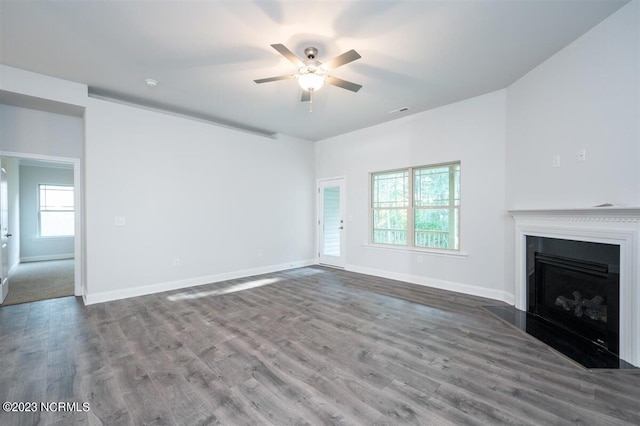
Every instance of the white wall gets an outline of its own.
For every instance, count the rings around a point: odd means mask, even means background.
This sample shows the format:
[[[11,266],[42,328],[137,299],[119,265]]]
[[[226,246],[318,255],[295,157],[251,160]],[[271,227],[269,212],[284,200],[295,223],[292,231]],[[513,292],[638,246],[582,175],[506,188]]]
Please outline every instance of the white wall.
[[[504,91],[497,92],[319,142],[315,146],[315,178],[342,176],[347,177],[347,268],[510,301],[513,290],[513,230],[504,208],[541,208],[586,207],[605,202],[640,206],[640,87],[639,6],[634,0]],[[0,66],[0,89],[78,106],[86,106],[86,252],[89,301],[100,301],[307,262],[315,257],[314,147],[309,143],[285,137],[273,140],[176,117],[88,98],[85,86]],[[412,252],[380,250],[364,245],[368,238],[368,172],[454,160],[462,160],[461,248],[467,257],[446,257]],[[7,135],[32,135],[31,123],[46,124],[51,115],[20,120],[31,113],[0,104],[0,151],[9,151]],[[24,148],[35,151],[69,149],[64,141]],[[47,151],[38,154],[82,158],[82,154]],[[115,216],[126,217],[127,226],[114,226]],[[576,162],[577,151],[586,149],[586,162]],[[561,167],[551,168],[551,158],[560,154]],[[180,258],[181,267],[172,267],[174,258]]]
[[[311,263],[314,259],[314,219],[315,187],[312,143],[283,136],[277,140],[240,132],[193,120],[90,98],[85,115],[86,139],[85,162],[86,214],[86,273],[89,303],[214,281],[220,279]],[[126,226],[115,226],[116,216],[126,219]],[[180,266],[173,266],[176,258],[180,260]]]
[[[86,85],[55,78],[6,66],[0,65],[0,152],[10,157],[33,158],[55,161],[62,159],[72,161],[76,170],[76,183],[77,193],[76,200],[79,209],[82,205],[82,164],[84,141],[84,122],[82,117],[88,94],[88,89]],[[76,257],[74,277],[76,296],[84,292],[83,254],[84,254],[82,227],[76,222],[76,234],[74,252]]]
[[[82,159],[84,133],[83,118],[32,109],[0,104],[0,136],[1,142],[0,151],[55,157]]]
[[[87,85],[60,79],[0,64],[0,90],[12,94],[20,95],[21,101],[30,104],[38,104],[47,108],[56,107],[67,109],[71,106],[78,107],[84,107],[86,104],[88,89]]]
[[[316,143],[316,175],[318,179],[339,176],[346,176],[347,192],[346,255],[347,269],[405,280],[500,299],[510,299],[510,295],[505,293],[505,235],[508,218],[504,210],[505,140],[505,90],[489,94],[325,140]],[[369,172],[461,160],[461,251],[468,256],[454,257],[395,250],[384,250],[367,246],[369,235]],[[418,263],[418,256],[422,256],[423,263]]]
[[[639,103],[640,78],[639,67],[639,3],[635,1],[630,3],[509,87],[507,93],[507,207],[512,208],[557,208],[590,207],[604,203],[626,206],[640,206],[640,143],[638,128],[640,114]],[[551,167],[553,155],[560,155],[560,168]],[[578,162],[577,155],[581,149],[586,149],[586,161]]]
[[[609,203],[620,206],[640,206],[640,9],[638,1],[632,1],[571,44],[507,88],[506,175],[506,207],[512,209],[580,208]],[[506,241],[507,282],[515,282],[514,237]],[[586,152],[586,161],[577,162],[577,154],[583,148]],[[560,167],[553,168],[552,157],[560,155]]]
[[[51,237],[43,238],[38,238],[38,184],[50,184],[73,185],[74,181],[73,169],[28,166],[20,165],[20,258],[22,262],[74,258],[74,237],[63,237],[55,238]]]
[[[640,2],[633,1],[536,68],[505,90],[320,142],[316,149],[317,178],[346,175],[348,199],[347,267],[353,270],[512,301],[514,262],[513,222],[502,209],[590,207],[604,202],[624,206],[640,206]],[[469,253],[468,258],[447,258],[423,256],[424,263],[417,264],[418,253],[376,250],[362,245],[368,238],[368,172],[451,160],[462,159],[462,250]],[[578,151],[586,150],[586,162],[577,161]],[[553,155],[560,155],[560,167],[552,167]]]

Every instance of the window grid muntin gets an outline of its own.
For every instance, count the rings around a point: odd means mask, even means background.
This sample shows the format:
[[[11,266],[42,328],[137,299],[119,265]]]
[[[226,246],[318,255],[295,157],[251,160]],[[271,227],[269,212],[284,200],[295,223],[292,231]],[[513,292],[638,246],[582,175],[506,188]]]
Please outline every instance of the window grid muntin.
[[[449,251],[460,251],[460,187],[461,162],[455,162],[445,163],[370,173],[371,196],[370,211],[370,241],[375,244],[379,244],[395,246],[400,245],[413,248],[426,249],[441,249]],[[407,244],[388,243],[376,241],[376,230],[381,230],[375,227],[375,212],[386,209],[382,207],[376,207],[375,181],[378,176],[385,175],[398,174],[406,171],[408,175],[409,202],[406,209],[407,225]],[[449,224],[448,237],[447,247],[422,246],[416,243],[416,234],[428,232],[430,230],[416,229],[416,212],[427,210],[447,210],[449,215]],[[416,205],[416,174],[420,175],[443,174],[449,174],[449,195],[446,200],[447,204],[426,205],[428,206]],[[438,169],[445,170],[438,173]],[[438,233],[441,231],[434,231],[431,233]],[[453,195],[451,189],[453,185]]]
[[[58,237],[73,237],[75,233],[75,206],[74,185],[46,184],[38,184],[38,236],[43,238]],[[68,228],[68,232],[56,233],[49,233],[43,232],[43,224],[46,219],[43,219],[43,215],[48,216],[52,218],[70,215],[71,219],[69,219],[72,223]],[[66,202],[54,202],[56,198],[64,200],[66,198]]]
[[[410,178],[408,170],[400,171],[393,171],[377,173],[373,180],[373,188],[372,207],[377,208],[407,208],[410,204]],[[399,198],[398,196],[388,199],[381,200],[381,187],[393,185],[393,181],[397,182],[394,186],[398,186],[398,180],[402,180],[404,188],[400,191]],[[397,191],[397,187],[390,191],[392,192]]]

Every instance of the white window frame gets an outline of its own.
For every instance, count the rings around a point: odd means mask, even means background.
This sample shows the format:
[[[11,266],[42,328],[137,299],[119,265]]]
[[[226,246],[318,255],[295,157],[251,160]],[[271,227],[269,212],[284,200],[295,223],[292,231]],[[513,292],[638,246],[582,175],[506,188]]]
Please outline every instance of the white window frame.
[[[75,190],[74,185],[66,184],[39,183],[38,185],[37,192],[38,196],[37,200],[38,226],[37,232],[38,238],[46,239],[61,238],[75,238],[75,217],[76,211],[75,200]],[[74,193],[74,204],[72,210],[64,209],[66,210],[46,209],[42,209],[41,198],[41,192],[43,186],[45,187],[49,186],[54,187],[65,187],[70,188]],[[42,212],[52,212],[69,213],[73,213],[74,217],[74,222],[73,234],[67,235],[42,235]]]
[[[400,250],[404,250],[441,253],[462,254],[461,249],[462,244],[461,229],[462,181],[462,170],[461,161],[452,161],[450,162],[424,165],[379,171],[369,173],[369,184],[370,188],[369,195],[369,245],[373,247],[379,247]],[[374,176],[394,172],[407,172],[409,179],[408,186],[409,198],[407,210],[407,244],[391,244],[374,242],[374,212],[384,208],[374,208]],[[438,206],[428,207],[415,207],[415,198],[414,171],[420,169],[428,169],[456,165],[459,167],[460,179],[460,199],[457,205]],[[458,248],[442,248],[415,246],[415,212],[418,210],[441,209],[453,209],[458,211],[457,231],[458,241]]]

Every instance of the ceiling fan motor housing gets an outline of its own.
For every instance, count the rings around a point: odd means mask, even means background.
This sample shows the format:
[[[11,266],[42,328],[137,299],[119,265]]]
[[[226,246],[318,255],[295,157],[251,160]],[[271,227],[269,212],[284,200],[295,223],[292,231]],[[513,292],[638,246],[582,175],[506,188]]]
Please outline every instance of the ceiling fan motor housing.
[[[305,56],[309,59],[313,59],[317,56],[318,52],[318,50],[314,47],[307,47],[304,51]]]

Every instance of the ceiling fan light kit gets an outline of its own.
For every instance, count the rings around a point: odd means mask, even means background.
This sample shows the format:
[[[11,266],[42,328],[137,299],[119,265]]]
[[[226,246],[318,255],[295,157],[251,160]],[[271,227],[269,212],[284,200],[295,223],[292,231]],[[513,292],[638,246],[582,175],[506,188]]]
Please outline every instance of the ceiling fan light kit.
[[[307,59],[303,61],[282,44],[272,44],[271,46],[297,67],[297,73],[293,74],[254,80],[257,84],[294,78],[298,78],[298,84],[303,90],[301,102],[310,102],[310,113],[312,110],[312,94],[323,86],[325,82],[338,87],[355,92],[356,92],[363,86],[328,75],[329,71],[353,61],[357,60],[361,57],[355,50],[351,50],[340,55],[324,64],[314,58],[318,55],[318,50],[314,47],[307,47],[304,52]]]
[[[316,91],[320,89],[324,85],[325,79],[321,74],[312,72],[308,72],[310,73],[298,74],[298,81],[299,85],[303,90],[310,91]]]

